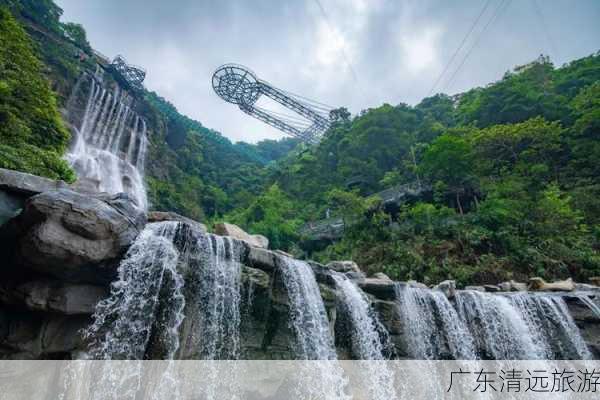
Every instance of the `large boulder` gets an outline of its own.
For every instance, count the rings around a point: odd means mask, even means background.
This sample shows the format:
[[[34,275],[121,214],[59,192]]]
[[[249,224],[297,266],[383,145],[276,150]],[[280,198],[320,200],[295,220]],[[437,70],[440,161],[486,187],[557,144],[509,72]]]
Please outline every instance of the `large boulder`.
[[[56,181],[51,179],[25,173],[12,170],[4,169],[0,168],[0,190],[29,197],[44,192],[69,187],[69,185],[63,181]]]
[[[255,247],[250,247],[247,258],[247,262],[249,266],[267,271],[271,271],[277,268],[277,259],[280,255],[272,251],[266,249]]]
[[[228,236],[232,237],[236,239],[242,240],[254,247],[264,248],[268,248],[269,242],[267,238],[261,235],[251,235],[246,232],[236,225],[231,224],[227,223],[219,223],[215,225],[215,234],[223,236]]]
[[[553,282],[547,282],[539,277],[535,277],[529,279],[529,289],[535,291],[574,291],[576,288],[576,286],[572,279],[570,278],[566,280]]]
[[[97,303],[108,295],[108,291],[105,287],[81,284],[65,284],[59,281],[40,280],[28,282],[14,286],[4,286],[0,288],[0,299],[2,302],[16,306],[22,306],[34,311],[39,311],[54,312],[69,315],[84,314],[93,315]]]
[[[436,290],[443,292],[445,296],[449,299],[451,299],[455,297],[456,291],[456,282],[453,280],[446,280],[441,282],[433,288]]]
[[[206,226],[201,223],[173,212],[151,211],[147,213],[147,219],[149,223],[152,222],[175,221],[185,223],[193,227],[200,232],[207,232]]]
[[[410,280],[405,283],[410,287],[420,289],[428,289],[428,286],[423,283],[414,280]]]
[[[0,190],[0,226],[17,215],[21,210],[24,204],[24,200],[20,196],[16,195],[6,192]]]
[[[371,294],[377,298],[385,300],[392,300],[396,298],[396,283],[388,279],[374,278],[367,278],[357,283],[364,292]]]
[[[7,328],[6,334],[1,339],[2,345],[7,354],[1,358],[33,359],[48,358],[54,358],[58,355],[62,356],[67,353],[84,347],[81,331],[91,323],[89,316],[65,316],[49,314],[41,316],[32,313],[24,314],[11,312],[4,315],[3,320]]]
[[[0,168],[0,225],[14,217],[21,211],[27,198],[45,191],[69,187],[64,181],[57,181],[21,172]]]
[[[471,291],[485,292],[486,291],[484,287],[482,286],[477,286],[471,285],[473,286],[465,286],[464,290]]]
[[[17,264],[44,274],[76,282],[95,282],[104,283],[114,277],[116,264],[144,226],[146,221],[144,213],[134,206],[133,202],[126,194],[89,196],[66,189],[61,189],[42,193],[28,199],[20,215],[8,223],[8,229],[16,239],[15,256]]]
[[[332,261],[325,266],[337,272],[344,273],[349,273],[362,274],[362,272],[358,265],[353,261]]]

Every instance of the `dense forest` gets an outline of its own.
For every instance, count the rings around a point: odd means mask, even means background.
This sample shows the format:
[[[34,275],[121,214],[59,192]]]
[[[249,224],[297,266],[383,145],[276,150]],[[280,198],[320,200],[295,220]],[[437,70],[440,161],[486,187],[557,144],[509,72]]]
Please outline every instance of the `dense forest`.
[[[0,68],[0,118],[8,120],[1,128],[0,167],[16,169],[48,177],[73,181],[76,177],[62,157],[68,146],[70,136],[60,117],[59,110],[66,105],[71,91],[81,73],[93,73],[98,55],[92,50],[83,27],[77,23],[61,22],[62,10],[51,0],[0,0],[0,7],[4,6],[1,19]],[[205,221],[211,221],[236,208],[248,206],[253,198],[263,189],[265,167],[284,156],[300,143],[295,139],[265,140],[255,144],[233,143],[220,134],[179,113],[173,105],[155,93],[145,91],[136,95],[139,111],[149,123],[152,143],[147,171],[146,183],[153,208],[172,211]]]
[[[320,144],[308,147],[293,139],[267,140],[256,144],[232,143],[222,135],[179,113],[174,106],[154,92],[143,92],[139,99],[152,130],[146,182],[153,209],[174,211],[209,223],[225,220],[269,237],[272,247],[324,261],[346,258],[355,260],[368,272],[384,272],[396,280],[416,279],[430,284],[450,277],[463,284],[525,278],[529,276],[587,278],[600,272],[600,52],[556,68],[546,56],[508,72],[497,82],[453,96],[438,94],[415,105],[383,105],[352,116],[344,109],[337,110],[335,121]],[[76,177],[61,157],[69,145],[69,134],[58,113],[78,75],[90,67],[95,56],[80,25],[60,22],[61,10],[50,0],[0,1],[0,55],[0,166],[71,181]],[[307,247],[299,229],[308,222],[323,219],[326,214],[344,219],[344,238],[325,247]],[[429,195],[405,204],[393,214],[386,211],[375,193],[404,183],[428,188]]]
[[[404,104],[367,109],[354,118],[338,120],[320,145],[289,156],[270,171],[268,188],[248,209],[235,211],[228,218],[253,231],[260,232],[293,251],[298,240],[297,229],[304,222],[324,218],[326,209],[346,221],[344,239],[310,255],[321,260],[352,258],[370,272],[382,271],[396,279],[414,279],[430,283],[449,278],[462,282],[486,282],[537,275],[552,278],[571,276],[582,278],[600,274],[600,202],[600,171],[598,161],[600,154],[600,54],[594,54],[556,69],[546,56],[506,73],[500,81],[452,97],[442,94],[427,98],[413,107]],[[404,205],[396,215],[387,215],[376,198],[367,196],[390,186],[409,183],[432,188],[431,198]]]

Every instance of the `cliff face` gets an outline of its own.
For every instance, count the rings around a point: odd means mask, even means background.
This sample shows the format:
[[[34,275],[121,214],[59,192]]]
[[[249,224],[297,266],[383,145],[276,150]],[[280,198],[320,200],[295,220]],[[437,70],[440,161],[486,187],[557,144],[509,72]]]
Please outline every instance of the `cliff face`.
[[[493,305],[506,306],[504,293],[458,292],[450,282],[434,290],[420,289],[416,283],[400,284],[381,276],[365,278],[353,262],[338,262],[327,266],[293,260],[284,253],[253,246],[243,241],[206,234],[203,225],[174,214],[152,212],[147,215],[134,206],[127,195],[87,194],[65,184],[11,171],[0,170],[1,212],[9,219],[1,227],[0,352],[1,358],[69,358],[90,350],[90,337],[84,338],[81,331],[92,327],[94,310],[100,314],[110,304],[111,318],[129,318],[128,322],[145,321],[148,336],[140,343],[132,341],[140,350],[139,357],[193,359],[228,355],[222,347],[209,347],[212,336],[218,342],[225,341],[235,352],[230,355],[246,359],[295,359],[299,353],[299,340],[306,331],[331,336],[338,358],[363,358],[356,336],[365,334],[352,315],[360,305],[348,298],[339,279],[345,279],[364,293],[357,300],[366,304],[373,322],[369,328],[381,356],[392,358],[417,358],[427,356],[416,352],[412,337],[426,333],[443,338],[428,349],[429,357],[453,358],[458,354],[448,338],[461,330],[455,327],[463,318],[460,304],[472,301],[473,308],[483,307],[477,298]],[[549,349],[555,357],[600,356],[600,317],[587,302],[598,300],[600,288],[581,286],[579,290],[552,295],[518,294],[523,302],[541,302],[542,307],[531,306],[551,338],[562,345],[562,350]],[[308,280],[291,280],[287,273],[300,271],[304,265],[309,267]],[[482,334],[474,339],[487,340],[482,332],[496,333],[484,324],[468,329]],[[490,320],[503,313],[500,309],[479,313],[479,318]],[[316,318],[327,322],[327,332],[312,331]],[[149,311],[135,308],[153,297],[158,301]],[[164,333],[176,326],[177,346]],[[123,281],[138,286],[137,291],[124,293]],[[311,298],[310,285],[313,278],[320,298]],[[490,343],[483,343],[481,348],[476,344],[478,354],[488,357],[495,356],[482,350]],[[526,344],[508,355],[529,354]],[[426,321],[430,318],[431,326],[413,325],[413,321]],[[102,335],[107,326],[98,326],[96,333]],[[146,237],[149,231],[162,232],[154,237]],[[108,302],[96,309],[97,303],[103,299]],[[229,344],[227,335],[238,338]],[[586,345],[577,344],[580,336]],[[407,301],[414,295],[417,302]],[[321,301],[324,315],[319,311]],[[304,313],[314,309],[316,314]]]

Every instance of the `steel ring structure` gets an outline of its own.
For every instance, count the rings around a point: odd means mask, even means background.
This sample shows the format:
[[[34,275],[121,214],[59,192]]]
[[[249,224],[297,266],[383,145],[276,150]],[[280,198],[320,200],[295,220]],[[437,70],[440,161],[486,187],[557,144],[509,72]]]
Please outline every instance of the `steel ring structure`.
[[[140,67],[127,64],[126,60],[120,54],[113,59],[111,66],[116,72],[120,74],[127,83],[133,88],[139,90],[143,90],[143,82],[146,76],[146,71]]]
[[[330,125],[329,114],[331,107],[279,89],[265,81],[259,79],[250,69],[238,64],[225,64],[216,69],[212,78],[212,86],[216,93],[225,101],[236,105],[244,112],[288,134],[298,138],[308,143],[317,143]],[[278,103],[294,113],[294,115],[283,114],[257,106],[257,101],[263,95]]]

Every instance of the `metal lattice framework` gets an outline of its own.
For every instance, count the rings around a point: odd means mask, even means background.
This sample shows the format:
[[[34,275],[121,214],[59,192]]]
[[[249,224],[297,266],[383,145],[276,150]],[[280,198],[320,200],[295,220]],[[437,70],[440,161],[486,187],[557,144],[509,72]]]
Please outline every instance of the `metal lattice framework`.
[[[140,67],[131,65],[127,63],[125,59],[120,54],[112,60],[111,67],[122,76],[125,81],[132,87],[139,90],[143,89],[143,82],[146,76],[146,71]]]
[[[254,73],[244,66],[233,64],[225,64],[217,69],[212,78],[212,84],[215,91],[223,100],[237,105],[244,112],[286,133],[296,137],[308,143],[317,143],[330,125],[329,113],[333,107],[307,99],[303,97],[277,88],[265,81],[258,79]],[[295,116],[263,108],[256,105],[259,98],[264,95],[295,113]]]

